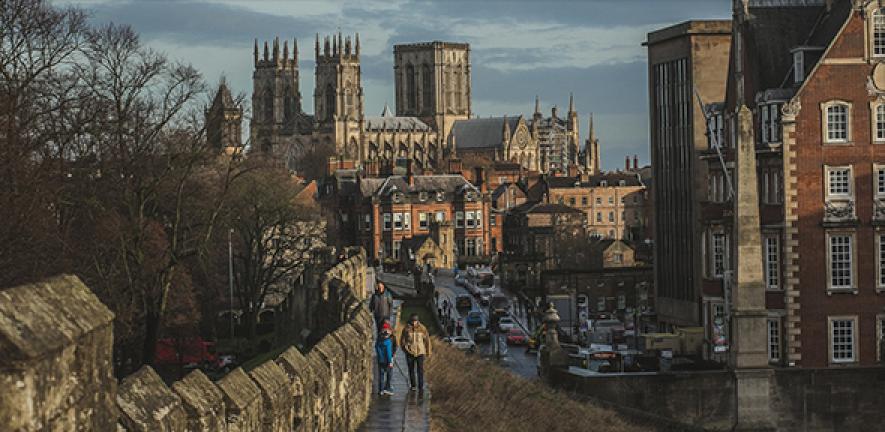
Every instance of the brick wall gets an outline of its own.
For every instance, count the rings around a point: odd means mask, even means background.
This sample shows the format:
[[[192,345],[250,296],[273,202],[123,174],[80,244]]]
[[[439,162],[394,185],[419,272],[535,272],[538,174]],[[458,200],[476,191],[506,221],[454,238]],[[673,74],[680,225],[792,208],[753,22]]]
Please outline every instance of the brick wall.
[[[65,276],[0,292],[0,387],[17,390],[0,392],[0,429],[28,431],[47,430],[111,430],[156,431],[354,431],[366,417],[371,399],[373,330],[371,316],[364,306],[366,256],[364,251],[350,250],[348,258],[321,276],[317,289],[321,291],[325,312],[335,312],[326,319],[330,329],[309,352],[303,353],[293,347],[249,372],[238,368],[217,382],[212,382],[199,370],[167,387],[154,370],[147,365],[118,384],[112,375],[112,313],[75,277]]]

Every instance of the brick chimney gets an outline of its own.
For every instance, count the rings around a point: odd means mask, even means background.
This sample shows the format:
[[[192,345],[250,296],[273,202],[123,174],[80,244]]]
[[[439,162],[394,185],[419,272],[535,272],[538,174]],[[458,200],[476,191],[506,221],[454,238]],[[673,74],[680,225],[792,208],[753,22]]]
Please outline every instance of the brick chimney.
[[[630,157],[628,156],[626,156],[625,161],[625,171],[629,171],[630,169]]]
[[[634,155],[633,160],[633,169],[634,171],[638,171],[638,155]]]
[[[462,164],[460,160],[461,159],[453,158],[449,160],[449,174],[462,174]]]

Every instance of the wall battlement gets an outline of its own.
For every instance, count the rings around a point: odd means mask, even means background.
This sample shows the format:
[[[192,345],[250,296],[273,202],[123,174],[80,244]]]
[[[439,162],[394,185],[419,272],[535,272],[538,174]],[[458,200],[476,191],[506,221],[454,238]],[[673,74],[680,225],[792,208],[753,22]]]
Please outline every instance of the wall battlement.
[[[155,431],[353,431],[364,421],[371,401],[373,325],[370,312],[361,304],[366,295],[365,280],[366,256],[364,251],[351,250],[348,257],[323,274],[316,288],[320,291],[326,311],[335,311],[334,318],[329,320],[330,330],[304,355],[295,346],[248,372],[238,368],[214,383],[199,371],[195,371],[168,387],[151,367],[145,366],[117,384],[112,367],[113,315],[77,277],[62,276],[0,292],[0,387],[15,390],[0,392],[0,429],[28,431],[47,430],[108,430]]]

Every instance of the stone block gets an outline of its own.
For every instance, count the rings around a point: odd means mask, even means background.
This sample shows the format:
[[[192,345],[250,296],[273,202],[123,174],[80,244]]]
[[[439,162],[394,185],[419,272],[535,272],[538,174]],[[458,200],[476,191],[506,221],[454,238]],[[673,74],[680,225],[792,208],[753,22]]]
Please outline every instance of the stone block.
[[[181,399],[188,419],[187,424],[187,431],[191,432],[202,431],[227,431],[224,400],[224,396],[220,389],[199,370],[194,370],[183,379],[173,384],[172,389]]]
[[[73,276],[61,276],[0,291],[0,387],[7,390],[0,391],[0,424],[11,430],[70,430],[75,429],[108,430],[116,421],[116,408],[112,399],[117,387],[112,372],[112,314],[79,279]]]
[[[311,371],[309,362],[301,352],[295,347],[290,347],[279,356],[276,361],[288,377],[289,386],[289,390],[293,397],[293,430],[298,431],[302,430],[307,431],[311,430],[312,411],[310,408],[312,405],[312,394],[307,387],[313,375]]]
[[[170,431],[181,431],[186,429],[187,417],[179,397],[171,391],[153,369],[148,366],[144,366],[136,372],[122,380],[117,397],[117,404],[121,414],[120,421],[127,431],[159,432]]]
[[[227,428],[229,432],[252,432],[261,430],[263,403],[260,391],[257,386],[241,368],[237,368],[216,383],[223,394],[225,404]]]
[[[273,361],[268,361],[252,370],[249,374],[260,390],[263,402],[263,432],[283,432],[293,430],[293,396],[290,391],[288,377],[281,367]]]

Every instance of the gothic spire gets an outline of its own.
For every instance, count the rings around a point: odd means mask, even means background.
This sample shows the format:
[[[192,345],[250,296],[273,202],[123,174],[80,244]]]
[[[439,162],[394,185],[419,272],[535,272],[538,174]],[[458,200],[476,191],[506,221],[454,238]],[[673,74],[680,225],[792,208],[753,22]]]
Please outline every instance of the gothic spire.
[[[570,92],[569,101],[569,113],[574,113],[575,111],[575,107],[573,94],[574,93]]]
[[[259,50],[258,48],[257,37],[254,42],[254,62],[255,66],[257,66],[259,59]]]
[[[382,113],[381,114],[382,117],[393,117],[393,115],[390,110],[388,104],[386,100],[384,106]]]
[[[283,60],[288,63],[289,57],[288,41],[284,40],[283,45]]]
[[[360,54],[360,44],[359,33],[356,33],[355,36],[355,55],[358,57]]]
[[[342,34],[339,30],[338,35],[338,54],[339,56],[342,55],[344,47],[343,44],[342,38]]]
[[[298,59],[298,49],[297,38],[293,39],[293,59],[296,63],[297,65]]]
[[[263,57],[264,61],[268,61],[269,57],[269,53],[268,44],[266,40],[264,43],[264,53]]]
[[[333,34],[332,39],[332,54],[333,56],[337,56],[339,52],[339,48],[337,39]]]
[[[273,44],[273,60],[275,63],[279,61],[279,53],[280,49],[279,44],[279,37],[275,37]]]
[[[320,55],[320,46],[318,33],[316,33],[315,46],[315,59],[318,59]]]
[[[540,115],[541,114],[540,105],[540,100],[538,95],[536,95],[535,100],[535,107],[534,112],[536,115]]]

